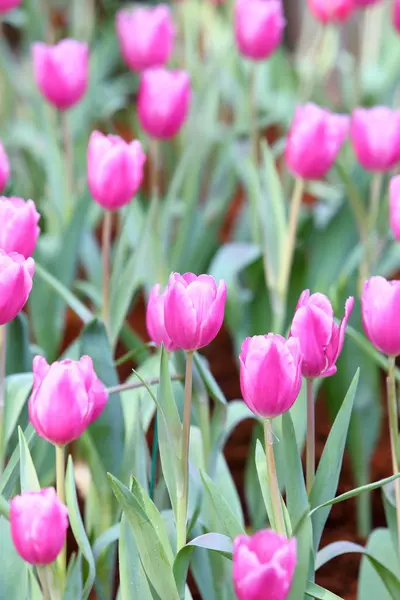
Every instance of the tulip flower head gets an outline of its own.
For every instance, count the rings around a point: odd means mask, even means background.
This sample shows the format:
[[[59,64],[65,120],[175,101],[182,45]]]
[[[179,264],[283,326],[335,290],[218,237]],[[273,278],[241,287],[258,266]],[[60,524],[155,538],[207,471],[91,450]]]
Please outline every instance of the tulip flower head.
[[[312,103],[297,108],[288,136],[285,151],[286,162],[290,170],[295,176],[307,179],[320,179],[324,177],[333,165],[348,133],[350,121],[348,116],[335,114]]]
[[[167,332],[165,327],[164,308],[166,290],[160,294],[160,285],[156,284],[152,289],[150,293],[146,311],[146,326],[150,339],[158,346],[164,345],[165,349],[170,352],[178,349],[177,345],[174,345]]]
[[[32,280],[34,273],[34,260],[30,257],[26,259],[22,255],[15,252],[8,253],[0,248],[0,325],[3,325],[13,320],[22,310],[27,300],[32,288]]]
[[[10,167],[7,155],[5,151],[4,147],[0,141],[0,193],[2,193],[7,185],[10,174]]]
[[[281,0],[237,0],[235,6],[234,18],[235,36],[237,45],[240,52],[246,58],[257,61],[266,59],[273,53],[282,42],[285,23],[282,4]]]
[[[355,6],[360,9],[365,8],[372,5],[377,4],[383,0],[354,0]]]
[[[352,115],[350,134],[351,140],[357,159],[364,169],[371,171],[386,171],[394,167],[400,160],[400,110],[395,111],[385,106],[378,106],[370,109],[361,108],[355,109]]]
[[[400,32],[400,0],[394,0],[393,5],[393,11],[392,15],[393,23],[394,27],[399,34]]]
[[[308,0],[308,4],[315,17],[323,24],[345,22],[352,14],[354,7],[354,0]]]
[[[344,342],[345,330],[354,305],[354,297],[348,298],[345,305],[345,313],[340,325],[336,325],[332,306],[329,300],[325,295],[318,293],[310,295],[309,290],[305,290],[300,297],[292,323],[290,335],[298,339],[303,357],[302,373],[306,378],[327,377],[335,374],[337,369],[335,364],[343,348]]]
[[[68,509],[58,498],[54,488],[47,488],[40,491],[26,492],[16,496],[10,502],[10,516],[11,534],[14,545],[19,555],[27,562],[34,565],[46,565],[52,563],[57,557],[65,544],[68,525]]]
[[[29,416],[32,424],[39,436],[56,445],[65,445],[81,436],[90,424],[100,416],[108,400],[108,392],[104,385],[98,378],[94,370],[92,359],[84,355],[79,361],[65,360],[49,365],[42,356],[35,356],[33,363],[34,380],[32,393],[29,402]]]
[[[393,234],[396,240],[400,242],[400,176],[396,176],[390,180],[389,189],[389,214],[390,226]]]
[[[384,277],[374,276],[365,282],[361,298],[362,315],[364,330],[368,338],[376,348],[385,354],[391,356],[396,356],[400,354],[400,329],[397,325],[400,308],[400,280],[387,281]]]
[[[272,530],[262,530],[252,536],[240,535],[234,540],[233,559],[233,580],[235,592],[238,600],[265,600],[269,598],[273,600],[286,600],[290,591],[297,560],[297,547],[295,538],[288,539],[284,536],[278,534]]]
[[[47,100],[51,104],[61,111],[69,109],[80,101],[87,90],[89,74],[89,48],[85,43],[70,39],[65,39],[53,46],[47,45],[41,42],[36,42],[32,48],[35,82],[41,93]]]
[[[245,402],[252,412],[264,418],[272,418],[280,415],[289,410],[297,398],[301,388],[302,380],[302,358],[299,341],[295,338],[286,339],[279,335],[270,333],[266,335],[260,335],[246,338],[243,342],[240,357],[240,381],[242,396]]]
[[[23,199],[16,197],[0,197],[0,247],[8,253],[15,252],[21,254],[26,258],[30,257],[34,252],[40,229],[37,224],[40,218],[33,201],[29,199],[26,203]]]
[[[23,0],[0,0],[0,14],[5,13],[21,5],[21,4]]]
[[[117,33],[123,58],[130,69],[134,71],[139,71],[149,68],[162,66],[168,61],[173,49],[175,34],[175,30],[169,7],[163,3],[153,7],[141,7],[130,10],[122,9],[117,13],[116,22]]]

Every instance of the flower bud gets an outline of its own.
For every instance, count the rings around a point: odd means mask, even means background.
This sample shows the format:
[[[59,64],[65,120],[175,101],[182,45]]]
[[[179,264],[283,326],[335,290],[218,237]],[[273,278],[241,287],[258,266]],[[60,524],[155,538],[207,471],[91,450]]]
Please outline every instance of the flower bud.
[[[5,13],[21,5],[22,1],[23,0],[0,0],[0,13]]]
[[[294,119],[288,135],[285,151],[286,162],[293,175],[307,179],[320,179],[324,177],[333,165],[347,135],[349,127],[349,118],[344,115],[338,115],[311,103],[296,108]]]
[[[396,240],[400,241],[400,176],[396,176],[390,180],[389,189],[389,216],[390,226],[393,234]]]
[[[65,39],[53,46],[47,45],[41,42],[36,42],[32,48],[35,82],[41,93],[50,103],[60,110],[67,110],[81,100],[88,87],[89,67],[89,48],[85,43],[70,39]]]
[[[287,600],[294,574],[297,560],[297,547],[295,537],[288,540],[285,536],[277,534],[272,530],[262,530],[251,536],[241,535],[234,540],[233,561],[233,579],[235,591],[238,600],[264,600],[268,597],[274,600]]]
[[[188,74],[184,71],[169,71],[163,68],[154,68],[141,73],[138,102],[138,117],[141,126],[146,133],[157,139],[169,139],[175,136],[183,126],[188,114],[191,96],[190,79]]]
[[[105,135],[95,130],[91,135],[89,142],[87,158],[87,169],[89,190],[95,201],[108,210],[117,210],[131,201],[137,192],[142,182],[143,176],[143,168],[146,158],[139,141],[135,140],[129,143],[125,142],[122,138],[112,135]]]
[[[178,346],[174,345],[167,332],[165,327],[164,316],[164,306],[166,291],[160,294],[160,285],[156,284],[152,289],[149,296],[146,313],[146,326],[150,339],[158,346],[164,345],[165,349],[170,352],[176,350]]]
[[[138,71],[153,67],[163,66],[168,60],[173,50],[175,31],[169,7],[163,3],[153,7],[142,7],[131,10],[122,9],[117,13],[116,22],[117,33],[123,58],[130,69]]]
[[[37,224],[40,218],[33,201],[29,199],[26,203],[23,199],[16,197],[0,197],[0,246],[6,253],[15,252],[22,254],[25,258],[29,258],[34,252],[40,229]]]
[[[10,504],[10,516],[11,534],[14,545],[19,555],[27,562],[34,565],[46,565],[52,563],[57,557],[65,544],[68,525],[68,509],[58,498],[54,488],[47,488],[40,491],[22,493],[14,497]]]
[[[7,155],[5,151],[4,147],[0,141],[0,193],[2,193],[7,185],[10,174],[10,167]]]
[[[281,0],[237,0],[235,5],[234,18],[235,36],[237,45],[240,52],[244,57],[254,60],[263,60],[269,57],[277,48],[281,44],[283,37],[283,32],[285,25],[282,2]]]
[[[365,282],[361,298],[362,316],[364,329],[367,336],[374,346],[383,353],[392,356],[396,356],[400,354],[400,328],[397,326],[400,309],[400,280],[387,281],[384,277],[378,276],[374,276]]]
[[[37,432],[39,436],[56,445],[65,445],[81,436],[90,424],[100,416],[108,400],[108,392],[104,385],[98,378],[94,370],[92,359],[84,355],[79,361],[65,360],[49,365],[42,356],[35,356],[33,363],[34,380],[32,393],[29,402],[29,413],[30,421]]]
[[[281,336],[270,333],[266,335],[260,335],[246,338],[243,342],[240,357],[240,382],[243,399],[252,412],[264,418],[273,418],[289,410],[295,401],[300,391],[302,382],[302,359],[299,341],[295,338],[285,339]]]
[[[386,171],[394,167],[400,161],[400,111],[395,111],[385,106],[378,106],[370,109],[360,108],[353,110],[351,124],[350,135],[355,154],[358,160],[364,169],[374,171]]]
[[[308,0],[308,4],[312,12],[317,19],[324,24],[340,22],[345,22],[351,15],[354,8],[354,0]]]
[[[0,325],[3,325],[11,321],[20,313],[26,302],[32,288],[32,280],[34,273],[34,260],[30,257],[26,259],[22,255],[15,252],[8,253],[0,248]]]

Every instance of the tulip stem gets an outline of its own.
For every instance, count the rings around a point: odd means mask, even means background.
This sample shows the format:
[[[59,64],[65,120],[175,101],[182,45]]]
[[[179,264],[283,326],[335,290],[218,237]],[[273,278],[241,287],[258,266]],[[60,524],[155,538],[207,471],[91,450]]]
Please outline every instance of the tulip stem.
[[[182,469],[182,485],[179,486],[177,492],[177,553],[186,543],[186,526],[188,502],[189,480],[189,455],[190,433],[191,412],[192,398],[192,378],[193,356],[193,351],[188,351],[186,359],[185,389],[184,394],[184,407],[183,418],[182,441],[181,453]]]
[[[68,120],[68,114],[66,110],[61,113],[61,124],[63,140],[65,166],[66,196],[66,211],[68,219],[72,216],[74,203],[73,200],[73,183],[74,179],[73,168],[73,144],[69,121]]]
[[[51,598],[47,574],[47,566],[37,566],[37,572],[39,580],[41,585],[43,596],[43,600],[51,600]]]
[[[306,485],[308,496],[310,493],[314,482],[315,474],[315,406],[314,399],[313,380],[308,378],[306,381],[307,393],[307,430],[306,453]]]
[[[398,412],[396,398],[395,365],[395,357],[390,356],[388,360],[387,391],[388,410],[391,450],[392,464],[393,474],[397,474],[399,471],[398,457],[399,445]],[[400,479],[395,479],[394,485],[396,509],[397,525],[398,550],[400,556]]]
[[[55,445],[56,457],[56,483],[57,495],[61,503],[65,504],[65,445]],[[66,548],[66,542],[57,560],[59,565],[63,584],[65,580],[66,566],[67,557]]]
[[[271,500],[276,532],[280,534],[285,534],[286,531],[284,522],[280,491],[278,482],[273,445],[273,436],[272,419],[264,419],[264,433],[268,480],[270,488]]]
[[[365,279],[362,283],[370,276],[372,266],[372,259],[375,245],[373,237],[379,215],[379,208],[381,193],[383,174],[379,172],[373,175],[370,187],[369,210],[367,225],[367,233],[366,246],[364,249],[362,265],[360,267],[360,276]]]
[[[6,386],[6,325],[0,326],[0,475],[2,474],[5,458],[6,449],[3,445],[5,404]]]
[[[112,222],[112,213],[109,211],[105,211],[103,222],[102,237],[102,317],[107,330],[109,329],[109,325],[110,295],[110,258],[111,244]]]

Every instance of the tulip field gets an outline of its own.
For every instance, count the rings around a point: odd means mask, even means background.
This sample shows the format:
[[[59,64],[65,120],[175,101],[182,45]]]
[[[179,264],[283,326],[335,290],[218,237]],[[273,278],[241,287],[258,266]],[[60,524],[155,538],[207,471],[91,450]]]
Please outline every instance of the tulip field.
[[[400,600],[400,438],[399,433],[400,275],[400,0],[180,0],[142,3],[116,0],[0,0],[0,600]]]

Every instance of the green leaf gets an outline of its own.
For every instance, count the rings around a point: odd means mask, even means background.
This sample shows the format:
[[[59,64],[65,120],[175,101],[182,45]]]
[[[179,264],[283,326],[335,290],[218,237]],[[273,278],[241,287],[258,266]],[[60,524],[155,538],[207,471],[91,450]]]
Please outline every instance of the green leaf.
[[[32,367],[32,359],[29,341],[29,327],[27,315],[21,312],[14,320],[7,324],[7,343],[6,366],[6,374],[10,375],[18,373],[23,373],[31,371]]]
[[[31,491],[38,491],[41,489],[37,474],[30,453],[29,448],[21,428],[18,429],[19,439],[20,463],[20,474],[21,490],[22,492]],[[49,450],[51,447],[49,444]]]
[[[22,410],[32,386],[33,378],[31,373],[22,373],[24,374],[9,375],[6,379],[5,412],[4,414],[3,437],[4,451],[7,452],[7,445],[11,438],[19,419]]]
[[[386,529],[375,529],[369,537],[366,549],[363,549],[364,556],[361,563],[358,592],[358,600],[397,600],[400,596],[400,573],[397,550],[394,546],[390,532]]]
[[[306,593],[305,591],[307,597],[311,597],[312,599],[323,600],[345,600],[339,596],[312,582],[308,581],[307,584]]]
[[[120,523],[117,523],[111,527],[101,534],[98,539],[94,542],[92,550],[95,561],[96,562],[104,550],[108,548],[112,544],[119,540],[120,532]]]
[[[392,536],[393,544],[397,549],[398,545],[397,514],[396,506],[395,495],[394,483],[390,484],[382,487],[382,497],[386,520],[387,526]]]
[[[0,478],[0,493],[7,499],[11,497],[14,487],[16,484],[19,477],[20,451],[20,447],[18,445],[12,454],[4,471]],[[23,434],[29,448],[31,448],[35,440],[37,439],[37,434],[30,423]]]
[[[119,543],[119,564],[120,586],[120,600],[132,600],[132,598],[137,598],[143,600],[153,600],[153,598],[145,572],[142,565],[136,543],[128,520],[125,514],[122,515]]]
[[[67,573],[66,586],[63,598],[63,600],[75,600],[78,598],[82,598],[83,585],[82,580],[82,558],[80,553],[76,556],[72,555],[69,561]]]
[[[0,554],[1,558],[0,581],[0,598],[9,599],[24,599],[27,597],[28,577],[28,569],[27,565],[17,553],[11,538],[10,524],[4,517],[0,516]]]
[[[203,483],[207,492],[210,504],[213,508],[217,519],[221,526],[223,534],[234,539],[237,535],[245,533],[243,526],[234,514],[221,491],[207,474],[201,470],[200,473]]]

